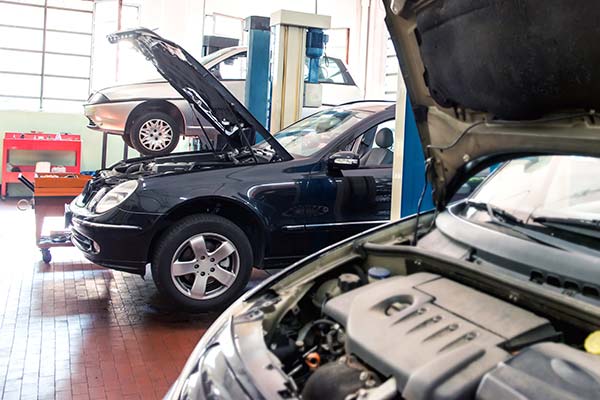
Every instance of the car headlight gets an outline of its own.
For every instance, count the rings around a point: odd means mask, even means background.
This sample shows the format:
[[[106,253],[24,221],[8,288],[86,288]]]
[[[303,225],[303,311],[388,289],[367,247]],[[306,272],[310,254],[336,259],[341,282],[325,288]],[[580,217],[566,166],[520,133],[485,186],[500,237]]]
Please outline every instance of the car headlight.
[[[92,93],[88,99],[87,103],[90,104],[97,104],[106,103],[110,101],[108,97],[100,92],[94,92],[96,93]]]
[[[138,180],[130,180],[120,184],[116,186],[107,193],[100,199],[95,207],[95,212],[99,213],[103,213],[117,206],[123,202],[137,189],[138,185]]]
[[[245,308],[244,299],[255,290],[251,290],[237,300],[215,320],[202,337],[192,352],[181,373],[164,398],[166,400],[187,400],[209,398],[213,399],[226,398],[238,398],[234,396],[241,388],[238,383],[230,388],[223,388],[222,385],[217,385],[217,380],[219,376],[225,381],[230,382],[234,375],[231,367],[224,364],[225,360],[220,354],[222,349],[219,341],[223,334],[227,334],[230,327],[230,321],[232,317],[240,312],[241,308]],[[222,396],[203,397],[210,393],[215,393],[219,389]],[[234,397],[227,397],[229,393]]]
[[[197,369],[191,373],[183,383],[181,392],[179,395],[179,400],[185,400],[208,399],[216,400],[221,399],[246,399],[248,396],[241,386],[236,377],[234,372],[228,364],[224,354],[221,350],[219,345],[215,345],[208,348],[199,361]]]

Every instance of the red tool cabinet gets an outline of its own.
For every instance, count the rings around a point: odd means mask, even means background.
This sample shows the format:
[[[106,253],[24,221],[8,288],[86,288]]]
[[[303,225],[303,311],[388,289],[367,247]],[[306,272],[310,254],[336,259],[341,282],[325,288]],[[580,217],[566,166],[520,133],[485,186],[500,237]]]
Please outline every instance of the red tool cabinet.
[[[64,134],[60,135],[36,132],[26,133],[21,133],[7,132],[4,137],[3,144],[1,197],[5,198],[7,194],[7,183],[19,183],[18,176],[21,172],[29,181],[34,181],[35,165],[13,165],[13,167],[18,167],[20,171],[9,171],[7,165],[10,159],[10,153],[15,150],[34,151],[47,151],[75,152],[75,165],[65,166],[67,173],[79,173],[81,160],[81,144],[80,135]]]

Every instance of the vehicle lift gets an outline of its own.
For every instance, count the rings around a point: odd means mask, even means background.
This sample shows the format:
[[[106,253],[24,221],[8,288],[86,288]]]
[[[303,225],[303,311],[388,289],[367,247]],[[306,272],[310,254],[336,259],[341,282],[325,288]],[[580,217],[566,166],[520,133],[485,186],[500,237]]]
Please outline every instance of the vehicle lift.
[[[270,18],[254,16],[249,17],[245,20],[244,29],[249,32],[248,61],[245,104],[254,116],[265,126],[269,126],[271,132],[276,132],[302,118],[302,107],[314,107],[315,111],[321,106],[322,90],[318,82],[319,60],[323,55],[327,37],[322,31],[331,27],[331,17],[322,15],[297,12],[285,10],[280,10],[273,13]],[[404,83],[400,80],[397,100],[392,189],[392,220],[415,214],[419,208],[419,198],[423,198],[420,211],[432,209],[431,189],[425,186],[425,162],[414,116],[407,97]],[[304,67],[308,57],[308,78],[305,83]]]

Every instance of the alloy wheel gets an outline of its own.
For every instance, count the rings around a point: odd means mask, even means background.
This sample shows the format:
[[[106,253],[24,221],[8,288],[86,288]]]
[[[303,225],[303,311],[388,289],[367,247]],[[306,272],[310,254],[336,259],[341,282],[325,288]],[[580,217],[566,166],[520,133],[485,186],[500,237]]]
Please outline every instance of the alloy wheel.
[[[186,296],[198,300],[204,300],[217,297],[227,291],[234,282],[238,274],[240,265],[240,259],[238,251],[234,244],[224,236],[214,233],[203,233],[192,237],[181,244],[175,253],[171,263],[171,276],[176,288]]]
[[[141,126],[139,130],[139,138],[142,145],[149,150],[154,151],[159,151],[163,150],[169,146],[173,139],[173,129],[167,121],[160,119],[150,119]]]

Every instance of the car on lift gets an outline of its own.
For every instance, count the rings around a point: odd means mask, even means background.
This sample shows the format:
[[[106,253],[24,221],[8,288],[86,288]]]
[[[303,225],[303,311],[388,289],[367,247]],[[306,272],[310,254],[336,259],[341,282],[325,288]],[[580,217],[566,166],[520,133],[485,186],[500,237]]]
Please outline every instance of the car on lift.
[[[599,4],[551,1],[541,7],[538,1],[385,0],[386,20],[401,66],[423,146],[435,209],[362,233],[318,252],[275,275],[238,300],[216,320],[205,333],[165,399],[447,399],[599,399],[600,387],[600,130],[596,111],[600,98],[600,76],[595,72],[600,58]],[[481,169],[506,161],[472,194],[460,202],[450,202],[458,188]],[[570,55],[556,62],[556,55]]]
[[[72,241],[92,262],[111,268],[143,275],[149,262],[153,278],[161,292],[181,306],[197,311],[212,310],[229,303],[240,295],[248,282],[252,267],[267,268],[285,266],[327,245],[389,220],[395,119],[395,104],[390,102],[355,102],[320,111],[295,123],[272,136],[220,82],[217,78],[180,47],[147,30],[142,29],[111,36],[112,41],[127,39],[148,58],[191,106],[213,125],[228,146],[209,152],[191,152],[125,160],[105,170],[100,170],[70,206],[72,217]]]
[[[89,122],[88,128],[121,136],[127,145],[134,148],[143,155],[154,156],[169,154],[176,148],[181,135],[199,137],[203,148],[208,149],[212,145],[217,146],[223,143],[210,123],[203,118],[199,119],[187,101],[163,78],[144,82],[115,86],[99,90],[91,94],[84,106],[84,113]],[[247,64],[247,47],[239,46],[221,49],[200,59],[200,63],[214,75],[239,101],[244,102]],[[318,82],[322,85],[323,103],[325,107],[361,99],[361,93],[343,61],[333,57],[321,57]],[[305,108],[302,115],[307,115],[319,109]],[[206,137],[202,131],[202,127],[207,132]]]

